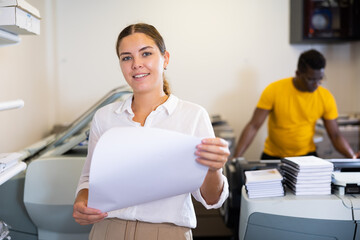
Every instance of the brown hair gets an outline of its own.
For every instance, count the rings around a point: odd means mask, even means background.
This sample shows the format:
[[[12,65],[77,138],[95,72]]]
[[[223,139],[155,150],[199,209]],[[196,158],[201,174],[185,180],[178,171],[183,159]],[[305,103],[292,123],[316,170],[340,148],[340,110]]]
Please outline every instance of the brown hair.
[[[151,25],[143,23],[136,23],[138,24],[133,24],[128,26],[121,31],[117,39],[116,46],[116,50],[118,58],[119,56],[119,48],[121,40],[126,37],[134,33],[142,33],[150,37],[155,43],[159,49],[161,53],[161,54],[165,55],[166,49],[164,41],[162,37],[155,27]],[[170,90],[169,84],[165,78],[164,74],[163,76],[163,91],[164,91],[166,95],[170,95],[171,91]]]

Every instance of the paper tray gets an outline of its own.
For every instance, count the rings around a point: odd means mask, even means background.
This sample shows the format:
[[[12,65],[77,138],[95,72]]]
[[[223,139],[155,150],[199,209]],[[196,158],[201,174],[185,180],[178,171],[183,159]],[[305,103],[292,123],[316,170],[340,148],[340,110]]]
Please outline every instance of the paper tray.
[[[332,182],[334,185],[346,187],[348,184],[353,184],[360,185],[360,172],[333,172],[332,175]]]

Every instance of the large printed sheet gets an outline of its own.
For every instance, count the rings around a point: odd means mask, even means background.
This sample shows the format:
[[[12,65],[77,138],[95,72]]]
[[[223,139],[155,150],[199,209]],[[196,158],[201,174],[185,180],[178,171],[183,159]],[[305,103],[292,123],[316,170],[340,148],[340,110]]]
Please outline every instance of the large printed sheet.
[[[195,154],[196,146],[202,142],[200,138],[194,137],[171,131],[161,129],[141,127],[120,127],[113,128],[104,133],[97,144],[93,154],[90,172],[89,187],[89,195],[88,206],[94,208],[107,212],[186,193],[193,192],[201,186],[207,172],[207,167],[197,163]]]

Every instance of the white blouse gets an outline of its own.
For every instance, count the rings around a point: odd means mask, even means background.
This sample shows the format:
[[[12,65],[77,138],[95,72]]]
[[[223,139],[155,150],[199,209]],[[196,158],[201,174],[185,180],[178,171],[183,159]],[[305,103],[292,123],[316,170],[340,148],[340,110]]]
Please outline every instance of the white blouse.
[[[202,138],[210,138],[214,137],[214,133],[209,116],[205,109],[198,105],[182,100],[171,94],[167,101],[161,105],[154,111],[150,113],[145,122],[144,127],[152,127],[165,129]],[[109,212],[108,213],[108,218],[114,217],[126,220],[136,220],[154,223],[172,223],[176,225],[192,228],[196,228],[196,217],[190,193],[168,198]],[[92,156],[95,146],[102,134],[109,129],[115,127],[141,127],[140,123],[132,121],[134,114],[131,108],[132,99],[132,95],[124,101],[113,103],[100,108],[93,117],[90,133],[88,149],[88,153],[78,185],[76,194],[82,189],[89,188],[89,175]],[[213,205],[208,205],[202,197],[199,189],[192,193],[193,197],[204,205],[208,209],[221,207],[228,196],[229,192],[227,178],[222,174],[224,182],[223,191],[218,202]]]

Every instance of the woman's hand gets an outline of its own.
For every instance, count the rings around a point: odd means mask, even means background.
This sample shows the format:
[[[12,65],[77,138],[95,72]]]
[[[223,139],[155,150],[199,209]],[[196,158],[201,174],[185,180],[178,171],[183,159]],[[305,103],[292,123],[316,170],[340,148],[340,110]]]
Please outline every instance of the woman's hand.
[[[87,207],[88,197],[88,189],[82,189],[78,194],[74,203],[73,210],[73,217],[78,224],[82,225],[86,225],[95,223],[100,221],[107,217],[107,213],[103,213],[99,210]]]
[[[230,154],[230,149],[229,151],[228,143],[226,140],[219,138],[206,138],[201,141],[201,144],[197,145],[196,147],[197,149],[195,153],[198,158],[197,157],[196,161],[203,165],[208,166],[210,171],[216,171],[222,168],[226,163]]]
[[[220,197],[223,190],[224,183],[221,172],[222,168],[226,163],[230,154],[227,141],[223,139],[219,138],[206,138],[201,141],[201,144],[197,145],[197,149],[195,153],[197,157],[196,161],[203,165],[208,166],[209,168],[203,183],[200,188],[201,194],[207,204],[212,205],[218,202]]]

